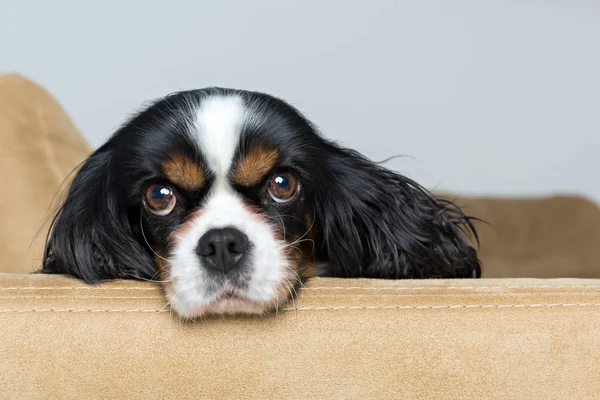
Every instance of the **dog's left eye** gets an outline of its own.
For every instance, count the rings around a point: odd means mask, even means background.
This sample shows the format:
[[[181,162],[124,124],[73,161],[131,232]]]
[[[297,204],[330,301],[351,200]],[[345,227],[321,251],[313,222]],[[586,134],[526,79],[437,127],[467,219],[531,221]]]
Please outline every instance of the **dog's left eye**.
[[[173,209],[176,203],[176,197],[171,187],[157,184],[153,184],[148,187],[145,194],[145,202],[151,212],[157,215],[162,216],[168,215]]]
[[[275,175],[270,179],[269,186],[269,194],[274,201],[278,203],[286,203],[295,198],[299,191],[300,186],[294,175],[290,173],[280,173]]]

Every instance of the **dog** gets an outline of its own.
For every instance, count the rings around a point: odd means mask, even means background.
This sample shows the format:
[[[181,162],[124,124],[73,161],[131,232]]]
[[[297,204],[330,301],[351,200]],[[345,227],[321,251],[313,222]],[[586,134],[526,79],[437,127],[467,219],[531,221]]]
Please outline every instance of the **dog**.
[[[412,180],[392,171],[356,152],[323,138],[315,125],[287,102],[264,93],[215,87],[174,93],[155,101],[127,121],[78,168],[64,201],[54,216],[46,242],[42,273],[71,275],[90,283],[111,279],[138,279],[160,282],[173,310],[183,319],[215,314],[265,314],[291,299],[303,283],[314,276],[399,279],[448,278],[480,278],[482,269],[475,249],[468,240],[477,236],[472,220],[455,203],[434,195]]]

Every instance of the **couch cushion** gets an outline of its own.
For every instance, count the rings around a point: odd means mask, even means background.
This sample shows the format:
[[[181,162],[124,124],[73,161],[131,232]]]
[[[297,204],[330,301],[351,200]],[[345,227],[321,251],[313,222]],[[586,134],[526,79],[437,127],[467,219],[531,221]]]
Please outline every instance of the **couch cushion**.
[[[0,75],[0,168],[2,172],[3,204],[0,208],[0,272],[30,272],[40,267],[44,239],[47,227],[47,219],[58,202],[57,190],[67,176],[89,153],[90,149],[60,106],[43,88],[18,75]]]
[[[158,285],[132,281],[119,281],[93,286],[62,276],[0,274],[0,369],[2,392],[12,398],[126,398],[155,399],[170,398],[387,399],[397,398],[474,399],[593,399],[600,393],[600,282],[596,280],[565,279],[555,280],[517,279],[394,281],[349,279],[314,279],[296,302],[286,305],[279,315],[260,318],[209,318],[196,323],[183,323],[168,311]]]

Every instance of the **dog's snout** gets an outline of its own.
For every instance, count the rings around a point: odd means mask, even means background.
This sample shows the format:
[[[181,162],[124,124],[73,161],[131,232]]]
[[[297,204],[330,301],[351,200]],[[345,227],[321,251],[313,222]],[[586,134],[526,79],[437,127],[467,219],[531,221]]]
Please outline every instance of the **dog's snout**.
[[[249,248],[249,239],[244,233],[232,227],[226,228],[212,229],[207,232],[200,238],[197,248],[197,252],[204,262],[205,267],[224,273],[234,270],[241,266],[243,259]]]

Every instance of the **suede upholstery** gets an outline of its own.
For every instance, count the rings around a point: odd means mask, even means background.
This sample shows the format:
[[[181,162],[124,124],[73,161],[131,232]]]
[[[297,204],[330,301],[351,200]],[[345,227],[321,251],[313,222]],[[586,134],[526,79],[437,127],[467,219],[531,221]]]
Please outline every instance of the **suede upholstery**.
[[[4,272],[31,272],[39,268],[49,215],[60,199],[57,193],[60,186],[68,175],[90,152],[90,147],[80,135],[62,108],[43,88],[16,74],[0,75],[0,171],[2,171],[2,187],[11,191],[2,196],[3,206],[0,212],[0,270]]]
[[[493,399],[597,399],[600,392],[600,208],[581,197],[563,196],[529,199],[457,198],[468,213],[486,220],[490,225],[479,224],[484,280],[391,281],[358,279],[313,279],[297,300],[275,315],[258,318],[211,318],[186,324],[170,313],[156,284],[132,281],[115,281],[90,286],[69,277],[28,274],[39,266],[41,246],[26,251],[50,210],[48,206],[65,176],[91,151],[57,103],[42,88],[17,75],[0,76],[0,168],[11,192],[0,211],[0,398],[105,398],[176,399],[199,398],[296,398],[309,399],[388,398]]]
[[[290,309],[266,318],[213,318],[195,323],[181,323],[163,305],[160,289],[152,284],[130,281],[113,282],[90,287],[68,277],[32,275],[0,275],[0,372],[3,382],[0,396],[24,398],[51,398],[162,399],[166,398],[311,399],[471,398],[476,399],[597,399],[600,392],[600,283],[595,280],[564,279],[556,280],[512,279],[403,281],[314,279]]]

